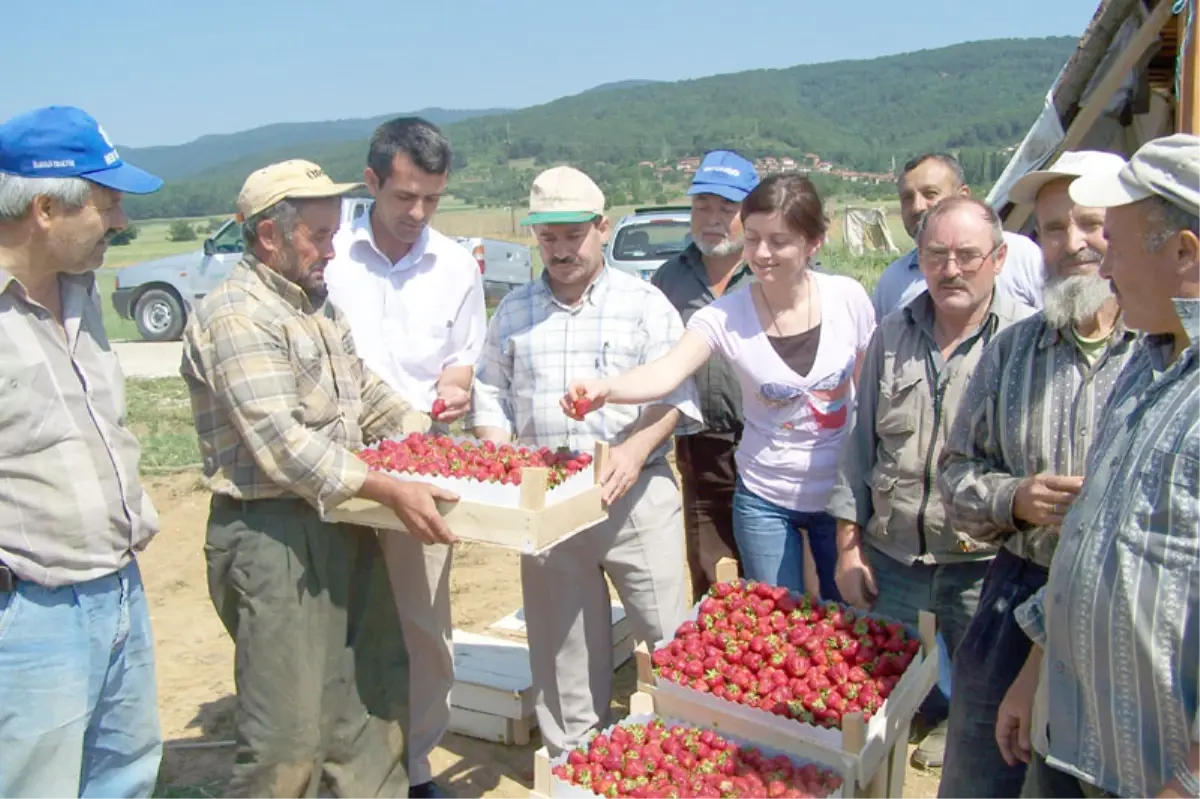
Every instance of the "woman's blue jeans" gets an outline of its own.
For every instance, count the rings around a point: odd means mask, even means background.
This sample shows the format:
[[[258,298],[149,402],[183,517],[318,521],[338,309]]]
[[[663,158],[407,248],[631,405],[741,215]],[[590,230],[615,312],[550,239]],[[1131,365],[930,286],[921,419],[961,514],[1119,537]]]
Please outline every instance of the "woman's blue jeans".
[[[820,596],[826,600],[841,600],[835,581],[835,571],[837,560],[836,521],[829,513],[795,511],[774,504],[752,493],[739,477],[733,503],[734,534],[746,578],[785,587],[798,592],[804,592],[804,562],[802,529],[806,531],[820,584]]]

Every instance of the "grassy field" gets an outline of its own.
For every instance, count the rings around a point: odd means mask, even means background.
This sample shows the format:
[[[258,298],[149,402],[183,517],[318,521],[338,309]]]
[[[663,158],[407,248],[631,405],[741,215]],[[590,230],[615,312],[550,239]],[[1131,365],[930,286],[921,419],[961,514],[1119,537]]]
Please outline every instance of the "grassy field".
[[[200,458],[188,391],[182,377],[170,377],[155,379],[129,379],[126,386],[127,402],[127,423],[142,447],[141,470],[143,474],[164,474],[200,466]]]

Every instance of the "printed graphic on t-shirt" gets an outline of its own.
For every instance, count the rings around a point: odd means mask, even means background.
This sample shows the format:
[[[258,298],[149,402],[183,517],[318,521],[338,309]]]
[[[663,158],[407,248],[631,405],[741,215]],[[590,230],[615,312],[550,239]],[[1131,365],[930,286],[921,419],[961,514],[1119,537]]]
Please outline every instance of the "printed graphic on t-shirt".
[[[756,397],[771,410],[784,417],[779,423],[780,429],[793,430],[810,420],[820,430],[837,430],[845,425],[848,417],[848,405],[855,360],[851,359],[841,371],[822,378],[806,388],[784,383],[768,383],[761,385]]]

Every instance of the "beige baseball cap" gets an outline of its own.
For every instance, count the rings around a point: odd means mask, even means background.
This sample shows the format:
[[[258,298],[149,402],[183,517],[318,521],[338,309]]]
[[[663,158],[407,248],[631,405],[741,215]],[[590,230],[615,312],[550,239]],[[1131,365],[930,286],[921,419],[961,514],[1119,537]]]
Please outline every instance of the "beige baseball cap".
[[[529,203],[529,213],[521,223],[527,225],[584,223],[604,215],[605,205],[604,194],[592,179],[582,172],[569,166],[560,166],[543,171],[533,182]]]
[[[1076,178],[1091,174],[1115,173],[1125,165],[1126,161],[1122,156],[1109,152],[1082,150],[1062,152],[1051,168],[1029,172],[1015,183],[1009,193],[1009,200],[1016,203],[1033,204],[1039,191],[1047,184],[1057,179],[1067,177]]]
[[[1137,150],[1122,169],[1114,173],[1095,174],[1079,178],[1069,187],[1070,198],[1080,205],[1102,208],[1127,205],[1156,195],[1193,215],[1200,215],[1200,137],[1189,134],[1177,134],[1148,141]]]
[[[294,159],[269,165],[254,172],[247,178],[237,198],[238,218],[243,221],[265,211],[281,200],[291,198],[297,199],[326,198],[340,196],[363,186],[363,183],[335,183],[320,166],[307,160]]]

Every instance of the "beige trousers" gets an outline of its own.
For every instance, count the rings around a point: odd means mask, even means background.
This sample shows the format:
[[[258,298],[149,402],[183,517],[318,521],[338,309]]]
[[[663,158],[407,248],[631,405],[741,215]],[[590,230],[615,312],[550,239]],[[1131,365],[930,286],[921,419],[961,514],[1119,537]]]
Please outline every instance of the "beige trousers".
[[[450,589],[451,547],[443,545],[424,545],[406,533],[380,530],[379,536],[410,662],[409,681],[408,767],[410,784],[419,785],[432,779],[429,755],[449,729],[451,710],[451,693],[454,683],[454,667]]]
[[[552,758],[584,741],[589,731],[608,724],[613,679],[611,605],[605,574],[615,585],[637,640],[654,642],[673,633],[686,615],[688,590],[680,493],[674,475],[665,460],[647,466],[629,492],[610,507],[607,521],[566,540],[540,556],[522,556],[521,578],[535,697],[535,711],[543,739]],[[413,657],[413,674],[420,670],[420,661]]]

